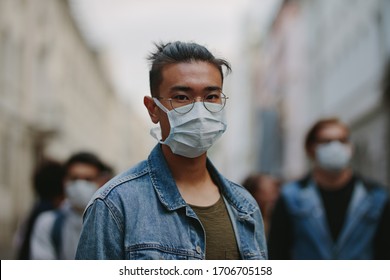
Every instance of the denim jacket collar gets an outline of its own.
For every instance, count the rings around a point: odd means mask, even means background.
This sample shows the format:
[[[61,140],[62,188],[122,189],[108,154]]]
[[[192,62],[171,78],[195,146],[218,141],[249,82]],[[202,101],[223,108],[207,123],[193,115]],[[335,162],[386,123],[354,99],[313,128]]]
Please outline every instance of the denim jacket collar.
[[[149,156],[147,161],[153,186],[155,189],[161,202],[168,210],[173,211],[187,206],[187,204],[182,197],[175,182],[161,149],[161,144],[157,144],[154,148]],[[206,165],[213,179],[216,183],[225,198],[241,215],[246,216],[251,214],[256,211],[256,206],[242,196],[239,192],[235,190],[238,186],[234,185],[220,174],[208,158]],[[240,195],[240,199],[236,198]],[[246,203],[242,203],[243,200]],[[230,185],[231,187],[226,187]]]
[[[207,159],[207,167],[213,179],[216,183],[225,199],[229,202],[229,204],[237,210],[240,215],[245,216],[253,214],[257,210],[257,206],[245,198],[238,190],[239,186],[231,182],[219,173],[209,159]]]
[[[172,211],[186,206],[186,203],[182,197],[173,178],[173,176],[169,168],[161,149],[161,144],[157,144],[152,151],[149,156],[147,161],[153,186],[155,189],[161,202],[168,210]]]

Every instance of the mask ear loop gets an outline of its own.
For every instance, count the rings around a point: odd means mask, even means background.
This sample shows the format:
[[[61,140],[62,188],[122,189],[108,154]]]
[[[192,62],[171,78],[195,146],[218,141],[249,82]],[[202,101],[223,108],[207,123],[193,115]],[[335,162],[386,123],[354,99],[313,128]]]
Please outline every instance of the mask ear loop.
[[[153,127],[150,131],[150,135],[158,141],[159,143],[164,144],[166,143],[160,139],[162,138],[161,127],[159,126],[156,127]],[[167,114],[168,114],[169,110],[163,105],[161,103],[157,98],[153,98],[154,101],[157,106]]]
[[[154,138],[161,143],[161,130],[160,126],[157,126],[150,129],[150,135]],[[161,104],[157,98],[154,97],[152,98],[156,105],[162,110],[166,113],[167,113],[167,109]]]
[[[154,101],[157,106],[166,113],[168,114],[169,110],[163,105],[161,103],[157,98],[153,98]]]
[[[162,140],[160,139],[162,138],[161,133],[162,135],[161,130],[162,129],[158,126],[151,128],[150,131],[150,135],[154,138],[160,143],[164,144]]]

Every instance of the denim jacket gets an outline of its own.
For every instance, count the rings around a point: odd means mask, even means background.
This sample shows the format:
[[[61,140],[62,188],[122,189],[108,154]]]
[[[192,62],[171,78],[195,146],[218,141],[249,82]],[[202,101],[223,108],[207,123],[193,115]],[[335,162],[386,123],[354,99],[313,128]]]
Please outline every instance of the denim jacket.
[[[180,194],[162,153],[159,143],[149,155],[148,159],[112,179],[95,194],[84,214],[84,223],[75,259],[155,259],[188,260],[205,259],[205,233],[199,219],[191,208],[183,199]],[[208,159],[207,168],[220,189],[229,213],[242,259],[267,259],[267,252],[262,217],[256,202],[244,188],[229,181],[219,174]]]
[[[387,195],[384,189],[376,186],[366,187],[361,180],[357,180],[348,209],[345,223],[338,239],[334,242],[327,224],[325,211],[323,207],[318,189],[312,181],[306,187],[302,188],[298,182],[291,183],[284,187],[282,191],[282,195],[286,202],[287,207],[292,217],[294,232],[294,242],[292,250],[292,259],[373,259],[373,246],[372,242],[374,235],[379,223],[380,217],[386,201]]]

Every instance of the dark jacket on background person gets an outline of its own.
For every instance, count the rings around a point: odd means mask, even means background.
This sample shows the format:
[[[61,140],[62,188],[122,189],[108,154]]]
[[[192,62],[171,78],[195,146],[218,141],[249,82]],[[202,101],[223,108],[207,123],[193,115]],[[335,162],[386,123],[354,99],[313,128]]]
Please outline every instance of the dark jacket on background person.
[[[268,244],[270,259],[390,259],[390,212],[389,197],[385,189],[378,184],[355,176],[346,187],[336,191],[324,191],[317,187],[309,176],[302,180],[290,183],[283,187],[280,199],[276,205],[271,225],[270,238]]]

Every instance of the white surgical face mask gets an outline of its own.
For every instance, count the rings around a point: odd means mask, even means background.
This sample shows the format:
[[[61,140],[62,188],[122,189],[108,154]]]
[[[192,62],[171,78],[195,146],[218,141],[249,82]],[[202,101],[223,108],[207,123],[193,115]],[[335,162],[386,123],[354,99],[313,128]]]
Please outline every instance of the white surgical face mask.
[[[216,106],[216,111],[221,110],[216,113],[212,113],[205,108],[203,102],[196,102],[194,105],[190,104],[185,106],[194,106],[191,111],[185,114],[181,114],[173,110],[169,110],[162,105],[155,97],[154,100],[158,107],[166,113],[168,117],[170,125],[170,132],[167,138],[163,142],[161,139],[161,128],[159,127],[151,128],[150,134],[161,143],[169,146],[173,153],[179,155],[190,158],[194,158],[199,156],[206,152],[224,132],[227,126],[225,116],[224,109],[220,109],[224,105],[216,104],[210,104],[210,106]]]
[[[68,183],[65,187],[65,193],[67,198],[72,206],[78,209],[85,209],[85,208],[95,192],[97,191],[98,187],[96,184],[85,180],[76,180]]]
[[[315,151],[317,161],[319,166],[326,170],[333,171],[340,171],[348,166],[352,155],[352,150],[350,145],[344,144],[338,141],[331,141],[333,142],[318,145]]]

